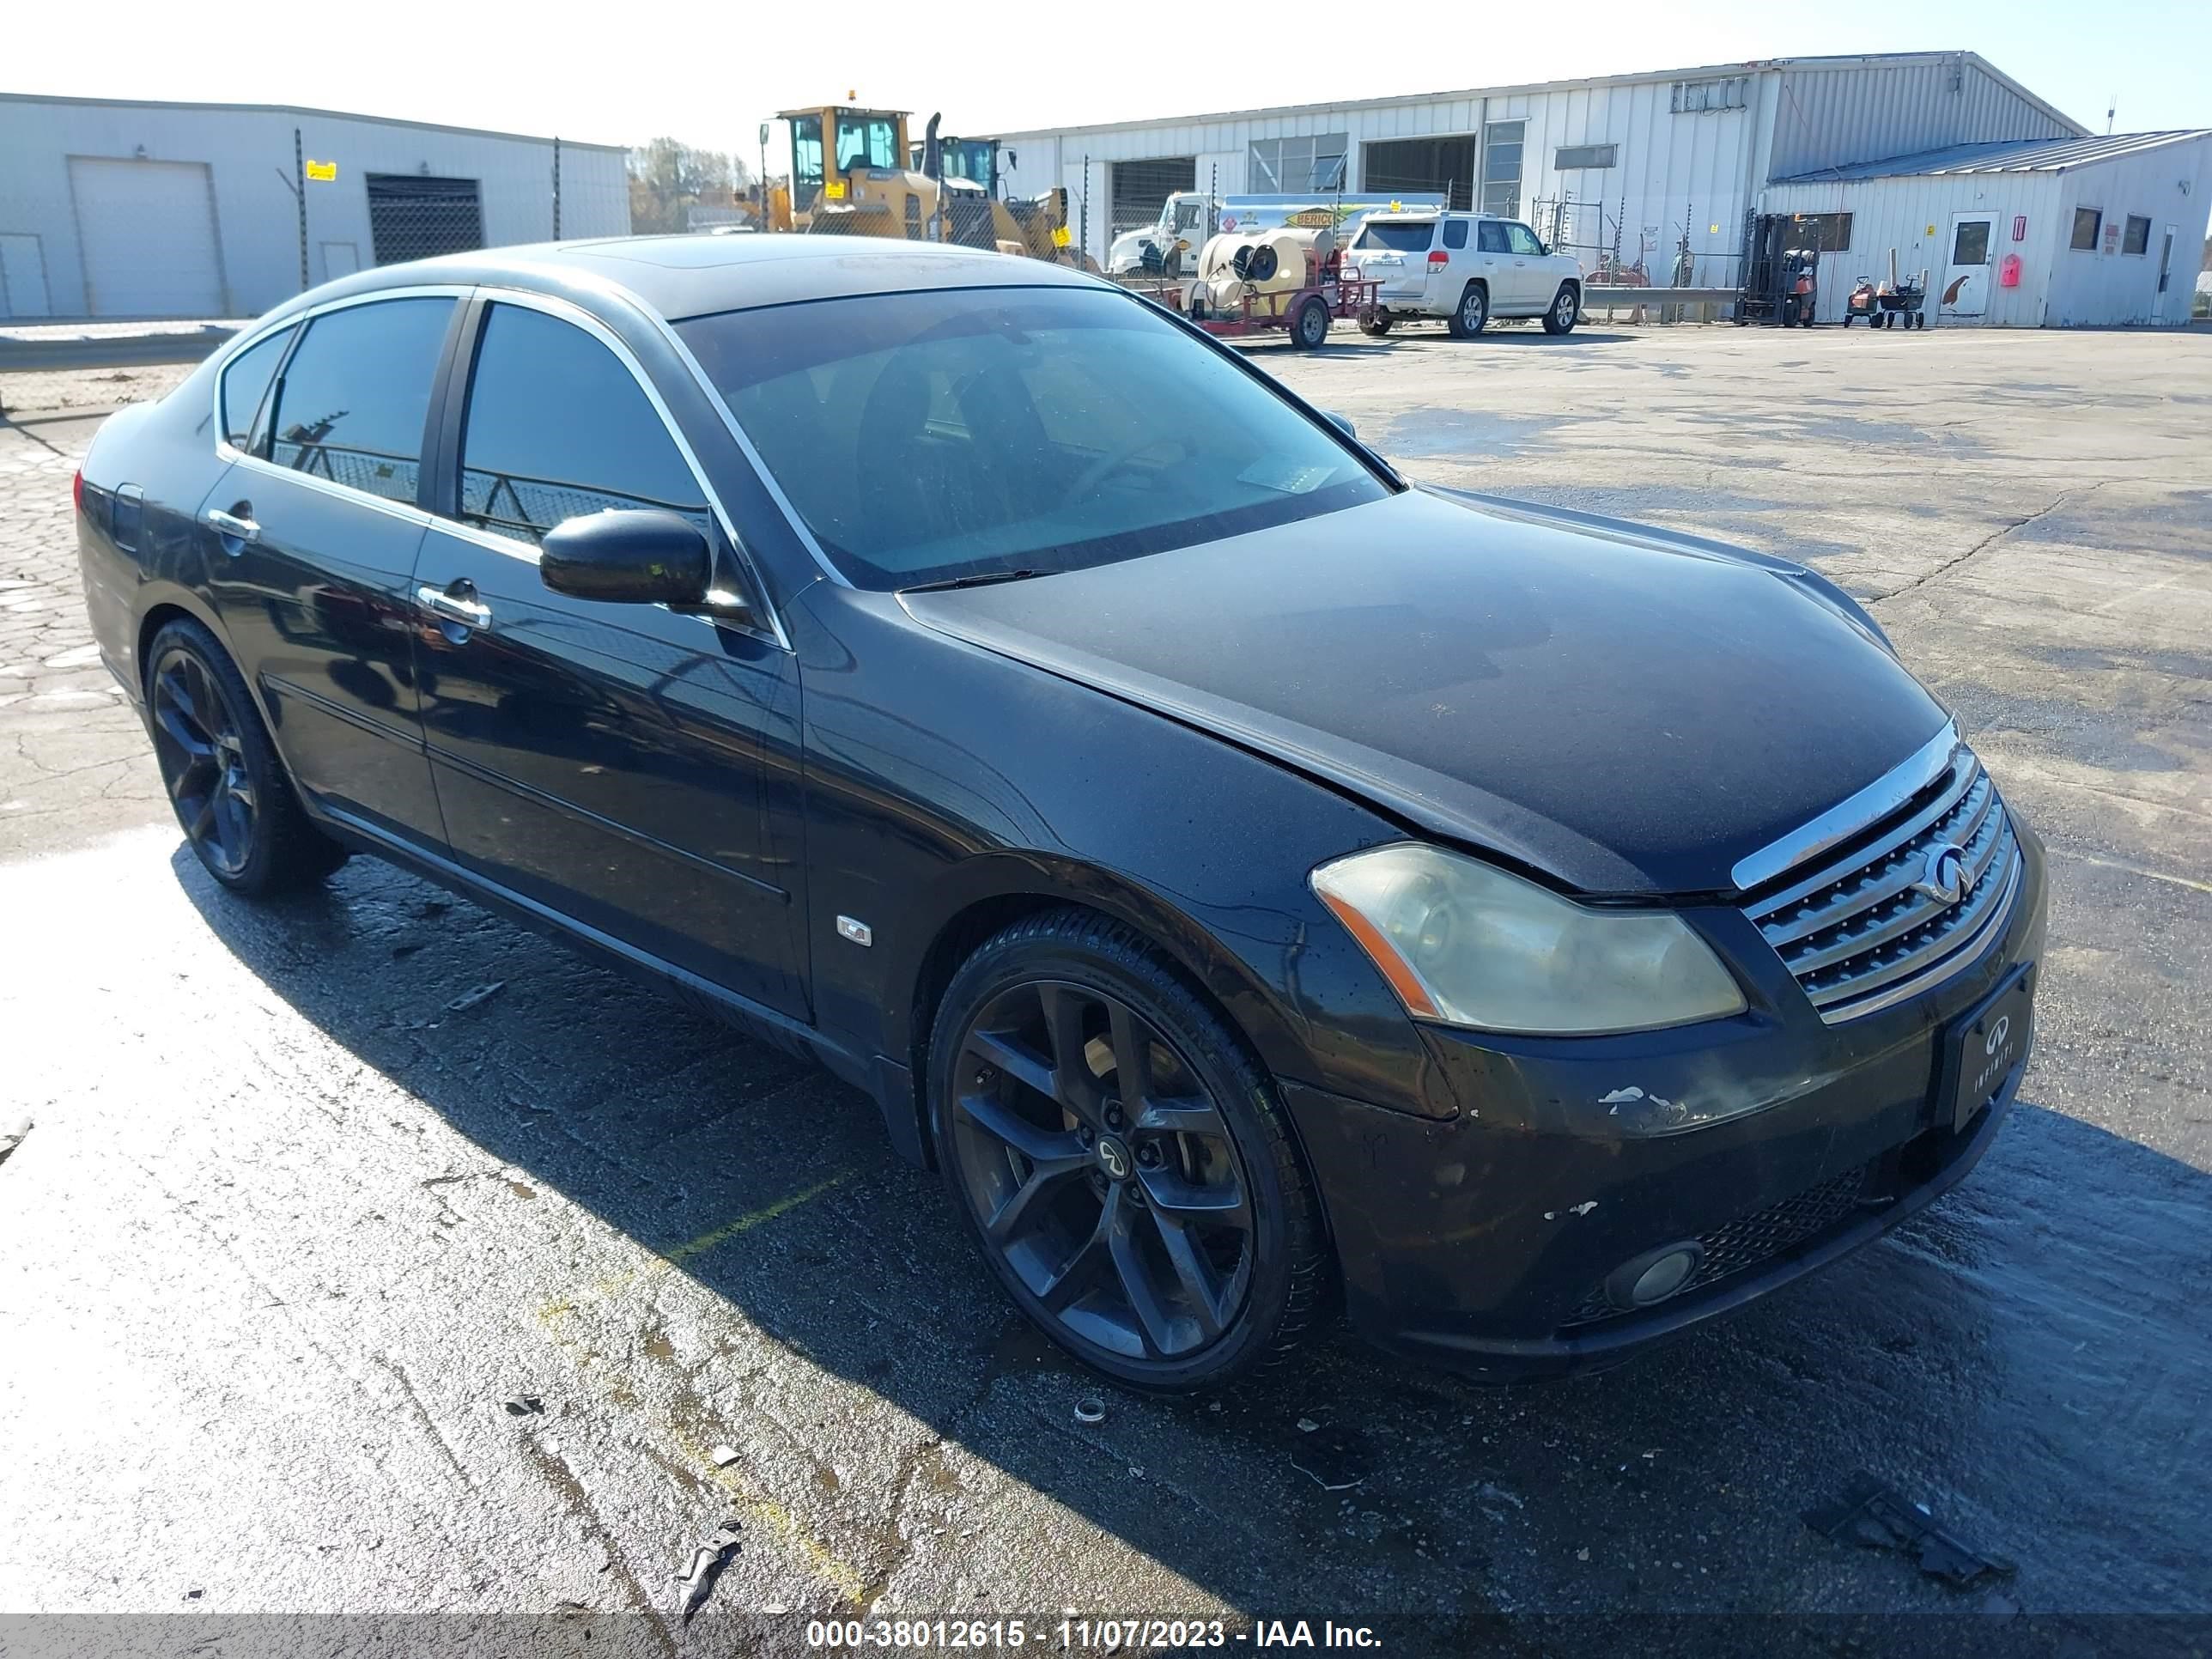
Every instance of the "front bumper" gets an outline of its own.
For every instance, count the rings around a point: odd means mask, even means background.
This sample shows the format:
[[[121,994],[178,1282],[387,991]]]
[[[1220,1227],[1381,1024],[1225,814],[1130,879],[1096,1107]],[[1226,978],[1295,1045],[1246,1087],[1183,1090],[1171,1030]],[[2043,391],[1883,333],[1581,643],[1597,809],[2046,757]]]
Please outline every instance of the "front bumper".
[[[2038,976],[2045,939],[2045,858],[2040,842],[2014,818],[2023,855],[2022,886],[2002,933],[1978,959],[1919,999],[1842,1026],[1824,1025],[1783,967],[1738,912],[1719,910],[1705,918],[1711,933],[1726,936],[1753,1006],[1737,1019],[1614,1039],[1535,1040],[1428,1031],[1462,1106],[1455,1120],[1425,1119],[1288,1083],[1284,1094],[1321,1187],[1355,1325],[1382,1345],[1498,1381],[1601,1366],[1800,1278],[1893,1228],[1962,1180],[1995,1140],[2030,1056],[2025,1050],[1978,1113],[1955,1128],[1942,1095],[1946,1039],[1959,1021],[2019,976]],[[1607,1304],[1601,1287],[1621,1264],[1662,1247],[1694,1240],[1705,1252],[1699,1273],[1674,1297],[1630,1312]],[[1653,1098],[1727,1112],[1702,1126],[1638,1133],[1632,1114]]]

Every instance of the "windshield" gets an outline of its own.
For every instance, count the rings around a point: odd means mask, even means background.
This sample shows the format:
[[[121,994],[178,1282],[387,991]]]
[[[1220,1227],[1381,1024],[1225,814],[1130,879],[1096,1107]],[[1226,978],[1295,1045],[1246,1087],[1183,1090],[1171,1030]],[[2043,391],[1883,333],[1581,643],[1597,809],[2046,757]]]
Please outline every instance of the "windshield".
[[[1375,249],[1406,252],[1427,251],[1435,230],[1434,221],[1380,221],[1368,220],[1353,246],[1356,250]]]
[[[848,580],[878,590],[1018,571],[1048,572],[1109,562],[1306,519],[1380,498],[1389,490],[1336,432],[1309,419],[1250,374],[1143,302],[1100,288],[993,288],[828,299],[693,319],[678,328],[798,513]]]

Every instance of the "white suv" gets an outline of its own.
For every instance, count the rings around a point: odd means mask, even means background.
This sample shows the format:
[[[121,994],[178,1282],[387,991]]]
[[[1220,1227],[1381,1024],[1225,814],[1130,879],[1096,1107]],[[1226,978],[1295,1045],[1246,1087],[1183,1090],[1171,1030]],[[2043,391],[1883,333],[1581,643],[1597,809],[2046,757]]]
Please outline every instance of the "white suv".
[[[1550,252],[1526,224],[1473,212],[1430,210],[1372,214],[1360,224],[1345,256],[1346,274],[1380,283],[1375,310],[1360,317],[1359,327],[1369,335],[1382,335],[1401,318],[1443,318],[1455,338],[1480,334],[1492,317],[1540,317],[1547,333],[1566,335],[1578,320],[1583,276],[1580,263],[1571,256]]]

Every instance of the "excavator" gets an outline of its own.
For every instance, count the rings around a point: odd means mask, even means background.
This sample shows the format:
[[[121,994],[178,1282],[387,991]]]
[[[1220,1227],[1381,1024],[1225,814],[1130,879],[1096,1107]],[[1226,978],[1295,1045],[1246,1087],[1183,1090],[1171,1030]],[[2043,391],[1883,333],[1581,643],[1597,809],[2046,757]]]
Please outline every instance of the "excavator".
[[[779,112],[790,131],[793,164],[788,207],[771,201],[771,228],[817,234],[866,235],[945,242],[1091,268],[1093,264],[1071,245],[1066,189],[1058,187],[1030,198],[1003,198],[998,194],[996,140],[939,140],[939,116],[930,117],[922,142],[909,147],[906,112],[830,106]]]

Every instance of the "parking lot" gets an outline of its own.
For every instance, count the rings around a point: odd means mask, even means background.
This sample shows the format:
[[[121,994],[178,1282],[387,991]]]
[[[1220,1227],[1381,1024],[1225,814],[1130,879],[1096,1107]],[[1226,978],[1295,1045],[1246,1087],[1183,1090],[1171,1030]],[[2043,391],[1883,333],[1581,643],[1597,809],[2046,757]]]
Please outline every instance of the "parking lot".
[[[1488,1389],[1328,1341],[1293,1376],[1224,1397],[1167,1405],[1100,1390],[1033,1340],[958,1233],[938,1181],[897,1163],[862,1096],[389,867],[356,860],[319,896],[258,908],[222,897],[180,846],[143,735],[94,658],[78,594],[68,480],[101,410],[185,371],[101,368],[0,386],[0,1000],[8,1027],[0,1134],[31,1126],[0,1167],[0,1608],[112,1613],[547,1614],[641,1651],[804,1651],[809,1619],[1022,1615],[1057,1636],[1064,1612],[1168,1617],[1369,1624],[1398,1652],[1579,1650],[1609,1617],[1650,1649],[1719,1651],[1747,1630],[1692,1616],[1767,1614],[1753,1646],[1884,1642],[1826,1616],[1974,1613],[1945,1643],[2020,1650],[2030,1632],[2142,1652],[2212,1632],[2212,335],[1626,328],[1595,319],[1564,341],[1522,326],[1462,343],[1423,332],[1258,358],[1419,478],[1667,525],[1809,561],[1864,599],[2051,847],[2051,938],[2036,1053],[2014,1121],[1973,1179],[1925,1216],[1814,1279],[1622,1369],[1562,1383]],[[1827,1540],[1802,1518],[1869,1471],[2013,1573],[1952,1589],[1902,1555]],[[734,1519],[743,1544],[688,1631],[673,1613],[693,1550]],[[2107,1614],[2195,1614],[2185,1628]]]

